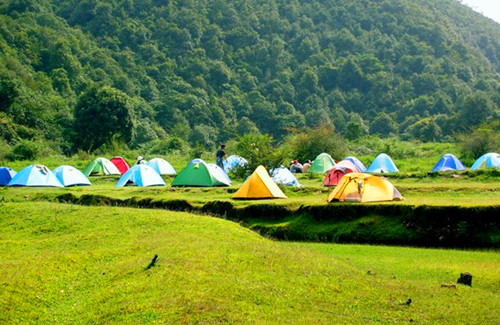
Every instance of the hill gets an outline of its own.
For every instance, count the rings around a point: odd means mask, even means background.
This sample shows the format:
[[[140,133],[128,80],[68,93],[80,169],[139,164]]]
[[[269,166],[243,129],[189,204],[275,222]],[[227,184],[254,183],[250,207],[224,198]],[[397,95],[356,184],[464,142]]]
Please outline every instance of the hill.
[[[122,1],[78,0],[9,0],[0,5],[0,136],[10,145],[22,139],[47,139],[56,150],[70,153],[77,149],[93,149],[119,136],[133,147],[170,134],[207,147],[247,132],[259,130],[280,139],[292,128],[316,125],[319,121],[335,126],[338,131],[352,139],[366,133],[386,135],[393,134],[430,141],[465,130],[498,117],[500,102],[500,25],[478,14],[454,0],[307,1],[289,0],[214,1],[126,0]],[[104,130],[99,139],[81,140]],[[115,107],[123,108],[114,119]]]

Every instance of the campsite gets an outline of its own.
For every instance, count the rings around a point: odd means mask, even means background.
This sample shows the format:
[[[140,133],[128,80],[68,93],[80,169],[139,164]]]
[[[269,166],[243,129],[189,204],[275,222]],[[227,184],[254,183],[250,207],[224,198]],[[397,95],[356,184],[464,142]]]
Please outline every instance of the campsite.
[[[458,324],[500,324],[500,0],[196,0],[4,0],[0,2],[0,324]]]
[[[494,307],[499,302],[498,271],[500,266],[498,213],[500,208],[500,173],[494,168],[488,170],[429,173],[434,164],[443,165],[437,153],[418,171],[382,175],[405,199],[370,203],[327,203],[335,188],[323,184],[326,173],[295,174],[299,186],[287,186],[286,174],[279,174],[285,181],[269,190],[278,198],[255,200],[255,189],[246,184],[256,178],[257,188],[274,181],[264,168],[247,179],[234,179],[226,184],[211,175],[203,182],[192,187],[188,172],[209,172],[210,164],[201,159],[180,160],[178,156],[155,157],[165,168],[161,186],[148,186],[142,183],[147,177],[132,170],[150,170],[149,162],[137,165],[117,176],[109,165],[109,175],[90,174],[91,186],[50,187],[6,187],[1,190],[2,205],[0,238],[11,238],[16,245],[4,243],[0,256],[11,253],[29,256],[30,262],[23,258],[2,258],[3,289],[0,300],[17,306],[2,313],[3,320],[32,319],[39,321],[85,322],[89,320],[107,322],[152,322],[159,320],[188,323],[225,320],[230,323],[251,321],[266,322],[351,322],[419,321],[423,323],[492,322],[498,317]],[[455,283],[462,272],[470,272],[474,277],[472,289]],[[83,169],[96,164],[92,161],[67,161]],[[155,254],[159,256],[158,265],[145,270]],[[238,192],[248,194],[252,200],[233,199]],[[404,160],[396,159],[394,165],[409,166]],[[175,186],[176,176],[177,172],[184,186]],[[411,298],[413,302],[411,308],[404,303]],[[443,220],[437,216],[453,213]],[[467,312],[471,307],[475,310],[474,316]],[[28,164],[18,161],[13,167]],[[408,227],[409,218],[416,226]],[[451,306],[443,313],[442,305]],[[25,269],[22,276],[15,269]],[[17,236],[27,237],[21,242]]]

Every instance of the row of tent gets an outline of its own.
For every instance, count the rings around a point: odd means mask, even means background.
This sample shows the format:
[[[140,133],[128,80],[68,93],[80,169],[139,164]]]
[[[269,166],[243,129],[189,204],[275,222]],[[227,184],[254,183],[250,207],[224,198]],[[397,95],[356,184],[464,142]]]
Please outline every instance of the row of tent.
[[[399,170],[391,158],[387,154],[383,153],[378,155],[368,168],[358,159],[355,157],[349,156],[339,163],[336,163],[332,157],[326,153],[321,153],[314,161],[309,170],[309,172],[322,174],[328,173],[333,170],[338,166],[341,169],[348,169],[352,172],[357,172],[378,174],[393,173],[399,172]],[[454,171],[459,171],[466,170],[466,168],[458,158],[452,154],[444,154],[432,169],[431,172]],[[496,153],[486,153],[475,161],[470,170],[477,170],[491,168],[500,168],[500,154]]]
[[[121,157],[114,157],[110,160],[100,157],[95,159],[90,163],[87,166],[83,172],[85,176],[106,175],[123,175],[131,168],[129,163],[125,159]],[[155,158],[148,161],[142,160],[141,163],[149,166],[153,168],[158,174],[163,175],[170,175],[168,176],[176,175],[177,173],[172,165],[167,161],[161,158]]]
[[[386,180],[372,175],[359,173],[353,173],[345,176],[337,187],[328,197],[328,201],[356,201],[367,202],[385,200],[398,200],[403,198],[392,184]],[[18,173],[13,172],[7,168],[1,168],[0,173],[9,172],[12,178],[8,186],[41,186],[62,187],[69,181],[73,182],[77,180],[78,185],[91,185],[84,174],[72,166],[60,166],[52,172],[44,165],[32,165],[25,168]],[[214,164],[206,164],[202,159],[191,161],[180,174],[181,178],[174,182],[172,186],[207,186],[225,186],[230,185],[230,181],[224,171]],[[232,199],[257,199],[286,198],[286,196],[263,166],[259,166],[234,194]],[[132,166],[118,181],[117,186],[124,186],[131,183],[141,186],[160,186],[165,184],[160,175],[151,167],[144,164]],[[282,168],[282,172],[286,171],[291,174],[289,170]],[[196,179],[203,182],[196,183]],[[280,171],[274,174],[279,175]]]

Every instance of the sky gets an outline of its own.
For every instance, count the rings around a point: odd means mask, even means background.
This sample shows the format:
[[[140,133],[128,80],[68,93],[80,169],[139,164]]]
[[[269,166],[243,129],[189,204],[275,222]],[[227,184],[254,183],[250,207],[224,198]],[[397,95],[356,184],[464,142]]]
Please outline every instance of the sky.
[[[494,20],[500,24],[500,0],[462,0],[461,3],[465,4],[481,14]]]

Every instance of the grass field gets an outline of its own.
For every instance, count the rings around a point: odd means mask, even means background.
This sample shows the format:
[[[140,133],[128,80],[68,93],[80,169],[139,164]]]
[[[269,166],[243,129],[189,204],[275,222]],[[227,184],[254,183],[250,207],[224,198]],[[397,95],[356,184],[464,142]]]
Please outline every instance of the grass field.
[[[104,323],[301,323],[381,323],[404,322],[451,324],[497,324],[500,317],[500,253],[496,251],[468,251],[276,242],[264,238],[249,230],[229,221],[204,216],[156,210],[107,207],[86,207],[34,201],[29,204],[0,202],[0,323],[13,324],[43,323],[47,324]],[[473,287],[453,286],[460,273],[468,271],[474,275]],[[160,255],[157,265],[145,271],[154,254]],[[410,305],[403,304],[409,298],[413,299]]]

